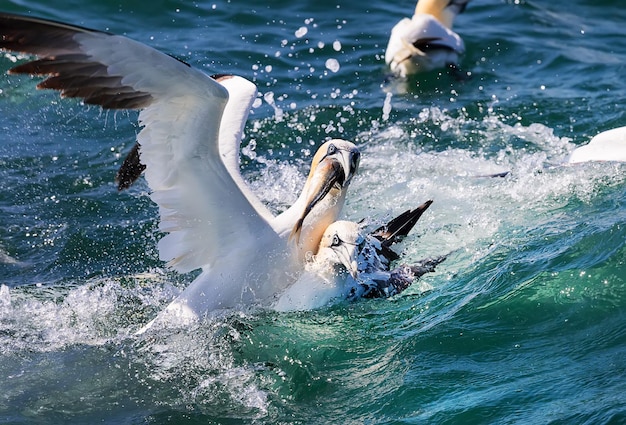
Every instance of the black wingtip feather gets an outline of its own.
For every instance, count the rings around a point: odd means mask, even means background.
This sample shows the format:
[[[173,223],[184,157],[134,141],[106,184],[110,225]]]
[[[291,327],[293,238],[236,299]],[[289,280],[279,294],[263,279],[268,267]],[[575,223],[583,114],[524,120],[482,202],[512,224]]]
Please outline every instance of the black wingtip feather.
[[[384,245],[389,246],[407,236],[422,215],[429,207],[432,204],[433,200],[429,200],[413,210],[408,210],[391,220],[385,225],[380,227],[372,232],[371,235],[377,238]]]
[[[137,142],[126,157],[116,176],[115,180],[118,185],[118,192],[129,188],[139,177],[146,167],[140,161],[139,150],[140,146]]]

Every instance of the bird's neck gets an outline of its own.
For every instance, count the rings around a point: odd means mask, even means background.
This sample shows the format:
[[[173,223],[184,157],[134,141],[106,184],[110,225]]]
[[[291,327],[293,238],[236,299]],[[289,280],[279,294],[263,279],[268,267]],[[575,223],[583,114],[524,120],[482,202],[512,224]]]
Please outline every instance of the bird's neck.
[[[298,242],[292,241],[296,245],[297,257],[302,263],[307,259],[308,255],[316,254],[323,234],[327,227],[337,219],[345,202],[346,191],[343,189],[332,188],[324,199],[319,202],[311,211],[304,220]],[[280,236],[284,238],[288,237],[294,226],[305,210],[307,198],[306,191],[303,191],[297,201],[287,210],[279,216],[278,228],[274,228]]]
[[[443,25],[449,29],[452,29],[453,22],[455,17],[455,13],[451,9],[447,7],[447,2],[439,0],[420,0],[417,4],[415,10],[415,15],[424,14],[432,15],[436,19]]]
[[[346,190],[332,189],[325,199],[312,211],[304,222],[299,246],[300,250],[301,256],[305,256],[308,251],[313,254],[317,253],[321,239],[327,227],[338,219],[345,202]]]

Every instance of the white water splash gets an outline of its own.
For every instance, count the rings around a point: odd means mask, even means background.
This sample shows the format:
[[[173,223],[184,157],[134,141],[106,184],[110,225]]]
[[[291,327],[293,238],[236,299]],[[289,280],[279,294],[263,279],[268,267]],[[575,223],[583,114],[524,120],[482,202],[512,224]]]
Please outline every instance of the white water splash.
[[[10,305],[11,303],[11,296],[10,291],[8,286],[4,284],[0,286],[0,305],[5,306],[5,307]]]
[[[10,289],[5,285],[0,286],[0,320],[7,335],[0,334],[0,351],[15,352],[24,349],[34,352],[45,352],[58,350],[66,346],[81,344],[92,346],[99,346],[116,339],[132,334],[148,319],[133,315],[137,323],[125,316],[129,308],[138,312],[144,307],[152,308],[156,307],[160,308],[173,298],[179,291],[169,283],[162,273],[148,273],[140,275],[125,277],[123,281],[114,279],[98,279],[73,285],[59,285],[51,287],[42,285],[26,286]],[[151,290],[147,291],[140,290],[144,284]],[[135,282],[136,286],[128,282]]]
[[[273,92],[269,91],[269,92],[264,93],[263,98],[266,103],[271,106],[274,111],[274,116],[275,122],[281,122],[283,121],[284,113],[282,109],[276,105]]]
[[[392,93],[388,92],[385,97],[385,99],[383,103],[382,114],[382,120],[386,122],[389,118],[392,108],[391,101],[392,97]]]

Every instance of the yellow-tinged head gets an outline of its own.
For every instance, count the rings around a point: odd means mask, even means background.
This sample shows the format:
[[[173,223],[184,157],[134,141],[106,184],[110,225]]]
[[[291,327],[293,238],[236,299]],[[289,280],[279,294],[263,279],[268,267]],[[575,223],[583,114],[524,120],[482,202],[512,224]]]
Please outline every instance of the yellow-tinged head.
[[[358,169],[360,158],[360,153],[357,147],[351,142],[340,139],[333,139],[323,144],[314,155],[310,172],[302,194],[304,202],[300,216],[290,234],[290,239],[294,238],[298,242],[306,218],[313,216],[312,220],[307,231],[307,245],[314,245],[313,252],[317,251],[317,246],[326,227],[331,223],[335,221],[343,205],[347,188]]]
[[[452,29],[454,18],[460,13],[462,13],[470,0],[419,0],[415,9],[415,14],[428,14],[433,16],[447,28]]]

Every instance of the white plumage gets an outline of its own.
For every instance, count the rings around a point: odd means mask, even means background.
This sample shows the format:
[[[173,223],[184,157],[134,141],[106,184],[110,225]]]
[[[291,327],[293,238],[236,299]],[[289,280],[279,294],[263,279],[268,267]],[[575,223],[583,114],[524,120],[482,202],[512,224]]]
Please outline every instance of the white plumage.
[[[306,310],[321,307],[338,300],[365,298],[385,298],[401,293],[423,274],[434,271],[436,266],[444,260],[445,256],[425,259],[411,266],[403,264],[392,269],[392,263],[400,257],[390,246],[405,238],[432,202],[428,201],[415,209],[406,211],[368,234],[363,234],[358,223],[347,221],[336,221],[327,228],[320,242],[318,253],[298,281],[283,292],[273,307],[279,311]]]
[[[295,311],[315,309],[330,304],[333,300],[344,299],[357,289],[357,266],[358,247],[362,239],[357,223],[346,221],[336,221],[327,227],[321,239],[318,251],[311,261],[307,263],[305,271],[296,282],[284,291],[274,304],[273,308],[278,311]],[[353,278],[349,280],[349,274]]]
[[[385,61],[394,73],[402,77],[458,64],[459,58],[465,51],[465,46],[461,37],[452,30],[453,21],[457,14],[463,12],[469,0],[419,0],[412,18],[404,18],[393,27],[385,53]]]
[[[274,217],[245,183],[239,172],[238,158],[242,132],[251,104],[256,96],[256,86],[241,77],[227,76],[212,78],[180,61],[142,44],[124,37],[50,21],[0,13],[0,49],[36,54],[40,59],[15,66],[10,72],[47,76],[37,87],[59,89],[63,97],[80,97],[86,103],[113,109],[140,109],[139,158],[145,166],[145,177],[151,190],[151,199],[159,206],[160,230],[168,234],[159,241],[159,257],[176,270],[185,273],[199,268],[203,271],[160,317],[178,322],[194,319],[216,309],[253,304],[266,304],[294,281],[302,270],[308,252],[316,253],[324,229],[337,218],[344,203],[347,188],[358,167],[360,153],[353,143],[337,139],[324,143],[313,158],[310,174],[302,193],[295,204],[281,215]]]
[[[589,143],[574,150],[568,159],[568,163],[573,164],[592,161],[615,161],[626,162],[626,127],[620,127],[605,131],[593,137]]]

